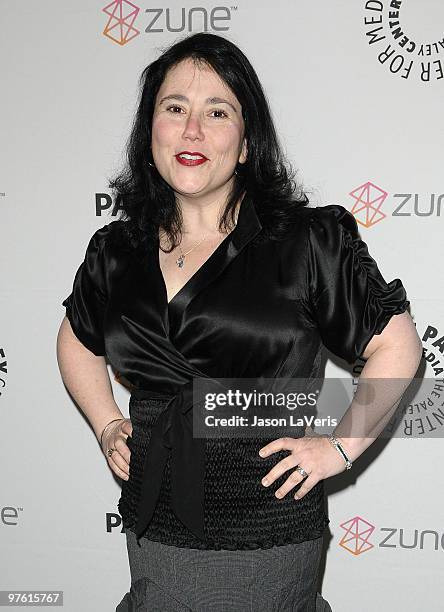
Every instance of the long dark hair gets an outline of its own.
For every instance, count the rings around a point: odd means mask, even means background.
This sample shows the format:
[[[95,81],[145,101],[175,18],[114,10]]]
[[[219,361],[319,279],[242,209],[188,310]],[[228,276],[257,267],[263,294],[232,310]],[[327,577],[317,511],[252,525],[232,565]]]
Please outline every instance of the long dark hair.
[[[190,58],[197,64],[203,64],[212,68],[234,93],[242,107],[248,153],[246,163],[237,165],[231,192],[220,220],[219,229],[226,230],[234,220],[234,213],[237,202],[246,192],[252,197],[256,211],[263,227],[260,236],[278,240],[296,220],[296,209],[309,203],[307,196],[296,184],[294,171],[283,155],[266,97],[256,72],[245,55],[234,43],[223,37],[209,33],[197,33],[186,37],[167,48],[158,59],[149,64],[143,71],[139,79],[140,99],[126,147],[127,162],[123,170],[115,177],[107,180],[113,192],[126,237],[133,247],[142,248],[153,243],[151,239],[157,236],[159,226],[163,227],[174,249],[180,241],[182,222],[180,209],[177,205],[174,191],[149,161],[153,162],[150,150],[151,140],[151,128],[156,96],[168,71],[181,61]]]

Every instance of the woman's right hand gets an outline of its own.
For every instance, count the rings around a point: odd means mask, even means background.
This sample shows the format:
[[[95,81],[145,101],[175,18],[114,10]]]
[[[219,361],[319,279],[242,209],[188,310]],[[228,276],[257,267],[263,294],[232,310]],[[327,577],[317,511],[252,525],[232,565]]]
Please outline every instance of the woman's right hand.
[[[129,417],[121,420],[111,423],[105,429],[102,440],[102,449],[107,459],[109,465],[113,472],[120,478],[124,480],[129,480],[129,466],[131,453],[127,444],[127,438],[132,435],[133,428]],[[114,449],[110,456],[108,453],[110,449]]]

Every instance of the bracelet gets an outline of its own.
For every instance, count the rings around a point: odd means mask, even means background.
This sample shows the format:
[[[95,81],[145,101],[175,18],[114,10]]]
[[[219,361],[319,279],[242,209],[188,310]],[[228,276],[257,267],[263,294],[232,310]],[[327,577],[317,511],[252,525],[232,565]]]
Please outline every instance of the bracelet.
[[[351,461],[344,450],[343,447],[336,437],[332,435],[331,434],[328,438],[329,442],[333,445],[343,458],[345,462],[345,466],[347,470],[351,468],[352,467],[352,463]]]
[[[126,420],[123,418],[118,418],[111,421],[106,425],[102,431],[100,439],[100,444],[103,449],[103,435],[108,426],[112,423],[117,421]]]

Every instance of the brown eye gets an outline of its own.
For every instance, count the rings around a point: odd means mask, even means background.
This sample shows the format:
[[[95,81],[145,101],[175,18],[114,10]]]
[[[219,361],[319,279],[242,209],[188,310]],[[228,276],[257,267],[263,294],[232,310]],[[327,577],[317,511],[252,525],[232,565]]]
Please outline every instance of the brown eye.
[[[182,110],[181,107],[180,107],[176,105],[172,105],[167,107],[167,110],[173,109],[177,109]],[[173,113],[176,114],[178,113]]]
[[[216,109],[210,112],[215,113],[222,113],[223,117],[215,117],[217,118],[221,118],[228,117],[227,113],[224,113],[226,112],[220,109]]]

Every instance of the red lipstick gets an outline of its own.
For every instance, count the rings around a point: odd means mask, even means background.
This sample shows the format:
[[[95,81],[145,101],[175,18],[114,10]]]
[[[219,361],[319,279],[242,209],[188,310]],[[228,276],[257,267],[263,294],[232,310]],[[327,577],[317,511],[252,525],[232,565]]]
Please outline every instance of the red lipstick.
[[[180,164],[187,166],[195,166],[200,165],[209,160],[201,152],[195,152],[183,151],[175,155],[175,157]]]

